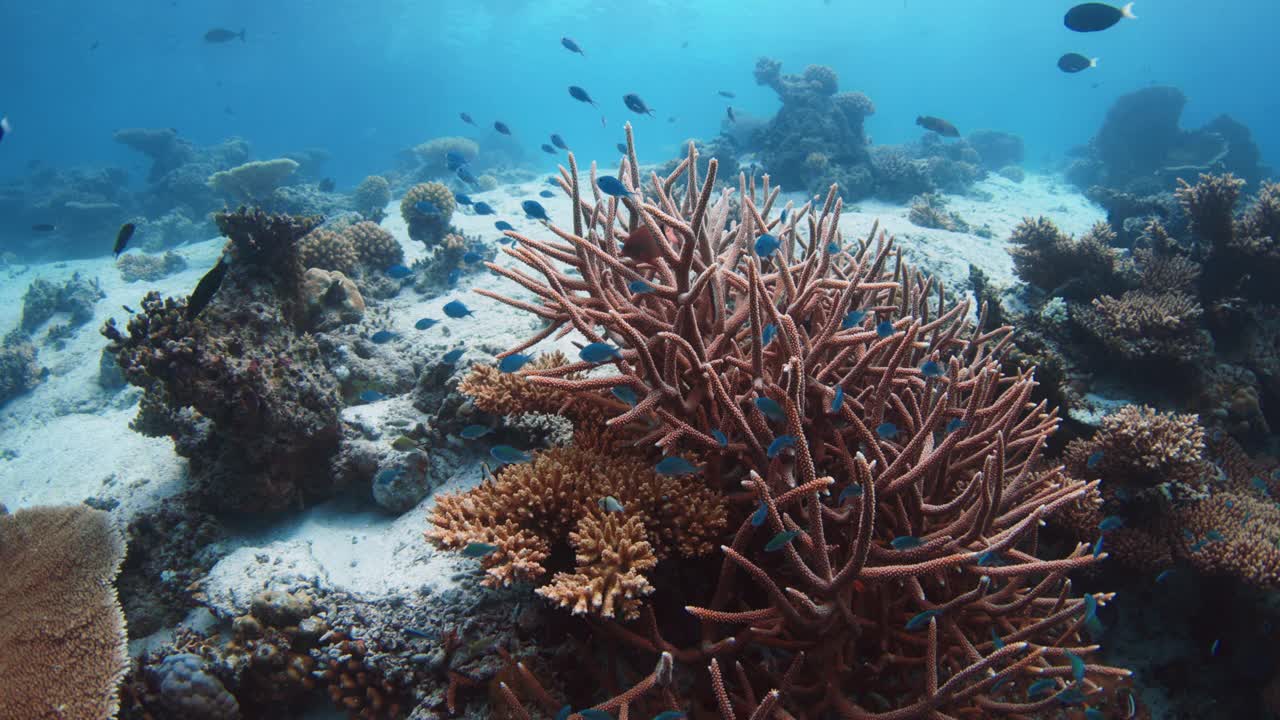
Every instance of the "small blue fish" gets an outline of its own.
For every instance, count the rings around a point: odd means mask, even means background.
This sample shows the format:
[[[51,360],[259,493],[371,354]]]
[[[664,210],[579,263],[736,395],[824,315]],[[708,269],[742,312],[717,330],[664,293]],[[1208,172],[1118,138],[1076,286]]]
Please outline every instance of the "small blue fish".
[[[627,404],[634,406],[638,401],[637,395],[631,387],[622,385],[611,387],[611,392],[614,397]]]
[[[474,313],[460,300],[453,300],[443,306],[444,313],[450,318],[459,319]]]
[[[476,558],[483,557],[492,553],[499,549],[496,545],[480,542],[467,543],[462,552],[463,555],[470,558]]]
[[[413,275],[413,270],[402,264],[393,264],[385,270],[386,275],[394,279],[402,279]]]
[[[1158,583],[1162,583],[1170,577],[1174,572],[1174,568],[1169,568],[1162,571],[1156,576],[1155,581]]]
[[[849,497],[861,497],[864,493],[862,486],[856,483],[848,486],[843,490],[842,490],[837,499],[837,505],[842,505]]]
[[[866,318],[867,312],[860,310],[850,310],[842,320],[841,329],[850,329],[860,324]]]
[[[619,350],[615,347],[603,342],[593,342],[580,349],[579,354],[580,359],[586,362],[598,363],[621,357]]]
[[[1073,679],[1077,682],[1082,681],[1086,670],[1084,661],[1077,655],[1066,651],[1065,655],[1072,668]]]
[[[508,236],[505,236],[498,238],[498,242],[503,245],[514,245],[516,241],[512,238]]]
[[[1225,539],[1221,533],[1215,529],[1210,529],[1206,534],[1206,539],[1210,541],[1221,541]]]
[[[1100,535],[1092,547],[1092,556],[1095,558],[1099,557],[1103,550],[1105,536]]]
[[[450,287],[455,287],[461,276],[461,269],[457,268],[453,268],[447,275],[447,285]]]
[[[801,534],[796,530],[784,530],[775,535],[765,546],[765,552],[774,552],[780,550],[791,542]]]
[[[782,435],[775,438],[770,444],[767,449],[767,458],[774,458],[785,449],[795,446],[795,438],[790,435]]]
[[[547,177],[546,183],[552,186],[559,187],[559,178],[555,176]]]
[[[600,176],[597,180],[597,185],[602,192],[608,195],[615,197],[631,196],[632,193],[626,189],[622,182],[615,176]]]
[[[893,335],[895,331],[892,322],[888,320],[884,320],[877,324],[876,329],[877,335],[882,338],[887,338]]]
[[[615,146],[619,153],[625,155],[628,153],[627,146],[623,143],[617,143]]]
[[[1049,678],[1044,678],[1031,684],[1027,692],[1028,699],[1032,699],[1052,692],[1056,687],[1056,680]]]
[[[768,345],[776,335],[777,331],[776,324],[770,323],[765,325],[762,332],[762,345]]]
[[[545,208],[538,202],[534,200],[524,200],[521,205],[527,217],[537,220],[549,221],[549,217],[547,216]]]
[[[414,208],[419,214],[431,216],[440,214],[440,210],[432,201],[424,199],[415,203]]]
[[[714,438],[721,447],[726,447],[728,443],[728,439],[724,432],[718,429],[712,429],[711,432],[712,437]]]
[[[1083,597],[1085,613],[1083,618],[1086,623],[1097,619],[1097,599],[1092,593],[1086,593]]]
[[[563,36],[560,41],[561,45],[570,52],[579,54],[585,56],[585,54],[581,47],[572,39],[566,36]]]
[[[362,402],[371,403],[380,401],[386,398],[384,394],[376,390],[369,389],[363,391],[359,394],[359,398]]]
[[[572,714],[572,707],[569,705],[565,705],[560,709],[555,717],[555,720],[567,720]]]
[[[472,440],[482,437],[492,432],[492,428],[484,425],[474,424],[465,427],[459,432],[459,436],[465,439]]]
[[[473,204],[473,201],[468,195],[460,193],[455,193],[454,196],[455,199],[458,204],[463,205],[469,206]]]
[[[829,411],[832,413],[839,413],[844,403],[845,394],[841,386],[836,386],[834,392],[832,399],[829,406]]]
[[[939,610],[933,609],[929,609],[921,612],[909,619],[905,626],[906,630],[912,632],[922,629],[928,626],[931,620],[941,614]]]
[[[467,264],[474,264],[484,259],[483,255],[475,251],[467,251],[462,258],[463,262]]]
[[[493,124],[494,129],[501,134],[509,136],[513,135],[510,129],[504,122],[500,121],[495,121]]]
[[[651,284],[644,280],[633,280],[628,285],[628,289],[635,294],[642,294],[652,292],[654,288]]]
[[[1215,657],[1218,653],[1220,646],[1220,639],[1215,639],[1212,643],[1210,647],[1210,652],[1211,656]]]
[[[750,519],[751,526],[758,527],[763,525],[768,516],[768,507],[762,502],[757,509],[753,513]]]
[[[1087,698],[1083,692],[1077,687],[1070,687],[1057,695],[1057,699],[1060,704],[1067,705],[1079,704],[1085,702]]]
[[[494,223],[496,229],[500,231],[507,231],[515,229],[510,223],[504,220],[499,220]]]
[[[996,630],[993,625],[990,629],[992,639],[993,647],[996,651],[1005,648],[1005,643]]]
[[[372,334],[369,339],[376,344],[384,344],[391,341],[397,337],[396,333],[389,330],[383,329]]]
[[[949,434],[966,426],[967,422],[960,418],[954,418],[948,422],[945,428],[945,432]]]
[[[780,245],[780,241],[772,235],[766,233],[759,236],[756,240],[754,245],[754,249],[757,255],[761,257],[766,257],[771,255],[779,249]]]
[[[596,709],[585,709],[578,712],[583,720],[613,720],[612,715],[605,711]]]
[[[754,401],[755,406],[767,417],[776,421],[785,421],[786,417],[785,413],[779,403],[772,399],[767,397],[756,397]]]
[[[548,190],[543,190],[539,192],[539,196],[545,199],[553,198],[555,195],[552,191]]]
[[[456,169],[455,174],[462,181],[474,186],[478,184],[478,180],[468,167],[464,165]]]
[[[1092,469],[1096,467],[1102,460],[1104,456],[1104,452],[1101,450],[1096,450],[1087,457],[1086,464],[1087,468]]]
[[[927,378],[932,378],[939,377],[945,374],[945,370],[944,366],[937,362],[932,360],[924,363],[920,369],[923,376]]]
[[[913,536],[899,536],[892,539],[890,545],[896,550],[904,550],[916,548],[921,546],[923,542],[920,538]]]
[[[508,373],[517,372],[533,359],[532,356],[521,353],[517,353],[508,356],[501,359],[498,365],[501,372]]]
[[[467,158],[457,151],[447,151],[445,155],[446,162],[446,166],[449,170],[453,171],[468,164]]]
[[[1264,495],[1269,495],[1269,487],[1265,481],[1259,476],[1254,476],[1251,480],[1251,484]]]
[[[442,361],[448,364],[454,364],[462,357],[465,352],[465,348],[457,348],[446,353],[442,357]]]
[[[875,431],[879,437],[887,440],[891,440],[895,438],[899,431],[898,427],[892,422],[884,422],[876,427]]]
[[[541,149],[548,154],[558,154],[558,152],[555,148],[548,144],[545,143],[541,145]]]
[[[979,555],[977,566],[984,567],[994,567],[1003,566],[1005,562],[1002,556],[998,551],[992,550],[988,550]]]
[[[1117,529],[1124,525],[1124,519],[1117,515],[1112,515],[1104,518],[1099,524],[1099,528],[1101,531],[1105,532]]]
[[[785,224],[787,220],[788,214],[788,209],[784,208],[781,212],[780,217],[780,222]]]
[[[481,202],[476,202],[471,206],[477,215],[493,215],[497,212],[486,202],[480,201]]]
[[[695,474],[699,472],[699,468],[680,456],[670,456],[664,458],[656,464],[654,469],[657,474],[668,476],[677,476]]]
[[[836,242],[832,241],[827,244],[826,248],[827,254],[837,254],[840,250],[839,246]]]
[[[603,512],[619,513],[624,512],[624,506],[618,499],[612,496],[607,496],[598,500],[598,506]]]
[[[496,460],[501,463],[508,464],[516,464],[528,462],[532,460],[532,455],[507,445],[497,445],[490,449],[490,455]]]

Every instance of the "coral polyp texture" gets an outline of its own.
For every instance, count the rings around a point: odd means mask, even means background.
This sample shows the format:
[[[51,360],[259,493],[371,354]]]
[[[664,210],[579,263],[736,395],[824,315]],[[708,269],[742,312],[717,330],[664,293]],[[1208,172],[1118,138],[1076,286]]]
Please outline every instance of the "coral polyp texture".
[[[617,174],[631,195],[609,198],[581,175],[571,152],[559,180],[574,209],[536,236],[508,232],[517,243],[504,251],[523,266],[488,264],[536,296],[533,301],[477,291],[542,318],[546,327],[505,354],[523,352],[556,333],[575,331],[587,345],[579,362],[519,372],[527,381],[596,402],[621,397],[605,424],[661,475],[722,496],[728,520],[711,560],[667,559],[688,569],[685,576],[663,574],[663,560],[647,578],[653,592],[637,579],[647,562],[630,521],[637,512],[619,495],[621,509],[561,482],[565,495],[546,492],[510,499],[488,482],[489,504],[454,499],[448,525],[430,531],[474,533],[500,549],[481,561],[493,570],[506,561],[504,542],[542,567],[545,537],[529,530],[576,523],[578,572],[601,567],[617,604],[637,601],[641,621],[633,627],[601,616],[595,641],[629,649],[639,684],[592,706],[609,713],[714,710],[726,720],[754,717],[1030,717],[1067,703],[1106,704],[1102,689],[1128,672],[1103,664],[1081,628],[1112,595],[1074,591],[1068,573],[1103,560],[1082,542],[1051,558],[1040,557],[1039,522],[1097,487],[1041,464],[1041,450],[1059,422],[1052,411],[1028,401],[1035,381],[1029,373],[1002,374],[1011,328],[979,331],[967,322],[969,303],[950,304],[940,284],[909,267],[886,235],[848,239],[838,230],[842,204],[837,189],[779,219],[776,186],[739,177],[740,210],[730,215],[730,190],[715,192],[716,161],[699,177],[695,147],[670,175],[641,177],[628,124],[628,152]],[[577,577],[569,594],[556,582],[542,594],[587,612],[602,605]],[[557,710],[544,690],[505,688],[551,713]],[[533,482],[548,451],[510,470]],[[604,553],[598,543],[605,538],[629,545]],[[1085,660],[1083,676],[1073,680],[1073,655]],[[626,482],[612,474],[587,486]],[[641,516],[651,546],[653,525]]]
[[[368,218],[378,221],[392,199],[389,181],[381,175],[372,175],[365,178],[354,190],[352,194],[352,204],[356,211]]]
[[[404,253],[395,237],[376,223],[362,220],[347,227],[344,233],[350,241],[362,265],[369,269],[384,270],[392,265],[404,262]]]
[[[311,231],[298,243],[297,252],[298,258],[304,268],[315,268],[331,271],[337,271],[349,276],[354,274],[359,258],[358,254],[351,241],[344,233],[321,227]]]
[[[401,214],[408,226],[410,237],[431,247],[439,243],[445,236],[449,229],[449,224],[456,205],[453,195],[447,186],[437,182],[425,182],[413,186],[407,191],[400,204]]]

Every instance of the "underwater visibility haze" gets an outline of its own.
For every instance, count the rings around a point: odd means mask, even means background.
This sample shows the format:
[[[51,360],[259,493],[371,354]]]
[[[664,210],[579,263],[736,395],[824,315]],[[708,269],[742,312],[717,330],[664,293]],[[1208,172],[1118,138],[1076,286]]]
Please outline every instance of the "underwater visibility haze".
[[[1280,718],[1280,229],[1277,3],[932,0],[335,2],[82,4],[58,1],[0,6],[0,380],[0,719],[485,718],[580,720]]]

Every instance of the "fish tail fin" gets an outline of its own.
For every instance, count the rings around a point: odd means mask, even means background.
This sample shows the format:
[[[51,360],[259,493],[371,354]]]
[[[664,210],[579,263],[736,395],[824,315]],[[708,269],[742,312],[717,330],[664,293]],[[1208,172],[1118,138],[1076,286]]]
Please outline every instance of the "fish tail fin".
[[[1125,18],[1132,19],[1137,19],[1137,16],[1133,12],[1133,8],[1134,2],[1127,2],[1121,9],[1122,14]]]
[[[1095,68],[1097,67],[1099,62],[1099,58],[1094,58],[1090,59],[1090,66],[1091,68]]]

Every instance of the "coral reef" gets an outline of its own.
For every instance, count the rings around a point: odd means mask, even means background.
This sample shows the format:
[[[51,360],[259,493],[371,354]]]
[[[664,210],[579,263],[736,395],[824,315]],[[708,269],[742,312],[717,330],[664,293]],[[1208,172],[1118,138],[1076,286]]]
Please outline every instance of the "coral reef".
[[[214,192],[233,203],[250,203],[268,201],[272,195],[298,167],[298,162],[285,158],[278,158],[273,160],[248,162],[230,169],[214,173],[208,177],[207,183]]]
[[[328,271],[319,267],[310,267],[303,273],[301,293],[308,316],[307,326],[317,330],[328,330],[343,324],[358,322],[365,313],[366,304],[355,282],[338,270]]]
[[[361,265],[370,270],[382,271],[395,264],[404,262],[404,253],[398,242],[392,234],[373,222],[362,221],[350,225],[344,232],[355,251]]]
[[[1203,311],[1194,296],[1177,292],[1153,292],[1139,290],[1126,292],[1118,297],[1106,295],[1092,300],[1092,309],[1074,314],[1075,320],[1108,348],[1128,360],[1170,360],[1187,364],[1203,358],[1211,352],[1211,339],[1200,323]]]
[[[167,252],[160,256],[130,252],[119,257],[116,264],[121,273],[122,278],[127,282],[145,281],[153,282],[186,269],[187,263],[181,256],[173,252]]]
[[[32,332],[59,313],[67,313],[71,327],[79,327],[93,318],[93,306],[105,296],[97,279],[85,279],[77,271],[61,285],[41,278],[34,279],[23,296],[23,311],[20,327],[27,332]]]
[[[408,190],[402,199],[400,205],[401,214],[408,226],[410,238],[432,247],[441,242],[450,228],[449,224],[456,205],[452,192],[443,184],[436,182],[427,182],[415,185]],[[424,211],[419,204],[425,202],[431,206]]]
[[[1105,293],[1116,293],[1132,286],[1133,269],[1121,254],[1109,246],[1114,233],[1105,223],[1099,223],[1077,241],[1062,233],[1049,219],[1042,217],[1036,219],[1026,218],[1015,228],[1009,239],[1016,274],[1018,278],[1044,291],[1050,296],[1058,296],[1074,300],[1087,300]]]
[[[0,516],[0,604],[6,621],[0,624],[0,717],[28,720],[66,718],[113,718],[119,706],[117,687],[128,666],[124,620],[113,584],[125,552],[124,539],[107,514],[83,505],[31,508]]]
[[[324,227],[318,227],[306,235],[298,244],[297,252],[298,258],[304,268],[318,268],[324,270],[336,271],[349,276],[355,274],[359,257],[349,237],[344,233]]]
[[[314,339],[302,331],[308,316],[301,299],[302,269],[297,257],[297,242],[318,224],[318,218],[299,219],[244,210],[215,217],[221,231],[231,239],[226,252],[233,257],[219,291],[196,319],[188,317],[187,302],[149,293],[122,333],[110,319],[102,331],[130,383],[144,388],[143,413],[149,408],[166,408],[169,418],[188,407],[198,412],[199,423],[160,422],[180,453],[190,459],[192,476],[205,501],[215,507],[263,512],[279,510],[325,498],[333,491],[328,459],[337,451],[339,434],[337,381],[324,366]]]
[[[0,405],[34,388],[39,381],[43,371],[36,360],[36,349],[23,332],[16,330],[5,336],[3,344],[0,348]]]
[[[1128,672],[1100,663],[1079,629],[1109,593],[1075,594],[1065,574],[1099,562],[1083,543],[1050,560],[1037,557],[1038,521],[1096,488],[1040,465],[1040,453],[1058,423],[1054,414],[1027,402],[1034,383],[1029,374],[1001,374],[1010,329],[981,333],[966,324],[967,304],[948,305],[934,282],[904,265],[891,240],[874,233],[847,253],[833,245],[843,201],[832,187],[823,203],[800,208],[797,220],[778,227],[770,195],[750,186],[734,219],[725,194],[714,200],[716,163],[699,183],[688,175],[692,159],[663,181],[642,187],[634,152],[618,173],[634,195],[599,208],[581,194],[574,155],[561,176],[574,197],[572,217],[540,239],[512,232],[517,244],[505,251],[528,269],[488,265],[535,294],[535,303],[479,292],[543,318],[545,327],[503,355],[524,351],[540,340],[570,327],[591,343],[580,362],[522,373],[528,380],[612,408],[607,425],[648,452],[656,472],[724,495],[727,517],[716,565],[677,581],[651,574],[652,594],[623,564],[648,564],[633,532],[622,525],[633,514],[587,494],[566,497],[583,509],[569,520],[618,514],[612,526],[579,536],[578,557],[592,563],[601,537],[627,538],[629,554],[607,560],[616,604],[638,599],[643,623],[633,629],[603,617],[595,623],[595,642],[627,647],[643,668],[589,701],[603,712],[704,711],[731,720],[781,711],[794,716],[1027,716],[1053,706],[1074,688],[1084,702],[1098,699],[1091,678],[1123,678]],[[478,516],[503,501],[495,479],[484,486],[492,504],[453,502],[447,521],[428,531],[478,539],[499,549],[481,558],[496,583],[544,563],[548,548],[527,528],[565,522],[560,498],[545,492],[481,524]],[[617,238],[642,223],[656,240],[657,263],[638,263],[619,254]],[[534,681],[507,688],[554,714],[557,704]],[[756,238],[766,230],[776,232],[782,247],[763,256],[753,252]],[[533,481],[546,451],[505,470]],[[1087,659],[1084,683],[1074,684],[1067,650]],[[1031,682],[1052,678],[1047,695],[1027,698]],[[780,659],[764,647],[787,648],[790,658]],[[627,288],[638,280],[649,286],[643,294]]]
[[[968,232],[970,228],[969,224],[960,217],[958,213],[946,211],[946,200],[941,196],[931,193],[913,198],[908,214],[908,219],[912,224],[922,227],[934,229],[942,229],[955,232]]]
[[[354,190],[351,197],[352,205],[355,210],[374,222],[380,222],[385,213],[385,209],[392,199],[390,185],[385,177],[378,175],[372,175],[365,178]]]
[[[1024,147],[1022,139],[1017,135],[1003,131],[979,129],[966,134],[965,141],[976,152],[982,167],[991,171],[1002,171],[1008,167],[1017,167],[1022,164],[1024,156]]]
[[[412,154],[419,164],[412,176],[424,180],[453,176],[453,171],[446,156],[450,153],[454,153],[467,163],[473,162],[479,154],[479,146],[475,141],[464,137],[448,136],[433,139],[420,144],[412,149]]]

